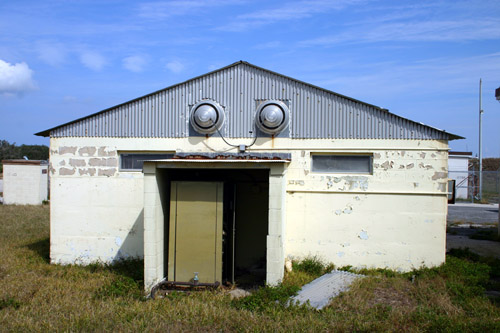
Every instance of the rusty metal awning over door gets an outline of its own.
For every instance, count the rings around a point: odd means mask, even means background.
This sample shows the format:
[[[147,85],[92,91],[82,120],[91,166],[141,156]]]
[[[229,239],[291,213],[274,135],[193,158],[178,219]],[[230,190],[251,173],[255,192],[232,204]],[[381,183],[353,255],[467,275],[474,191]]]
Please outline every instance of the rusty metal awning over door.
[[[211,153],[191,153],[177,152],[172,158],[166,159],[148,160],[144,162],[169,163],[242,163],[291,163],[291,153],[221,153],[217,152]]]

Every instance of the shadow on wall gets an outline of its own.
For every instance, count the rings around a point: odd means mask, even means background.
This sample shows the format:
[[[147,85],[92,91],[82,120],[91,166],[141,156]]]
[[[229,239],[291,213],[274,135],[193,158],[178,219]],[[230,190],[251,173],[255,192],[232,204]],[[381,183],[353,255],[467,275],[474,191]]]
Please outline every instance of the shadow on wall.
[[[115,237],[115,244],[120,247],[116,255],[112,261],[113,263],[127,259],[136,259],[143,258],[144,252],[144,210],[142,209],[135,221],[133,225],[128,232],[128,233],[124,240],[119,237]]]

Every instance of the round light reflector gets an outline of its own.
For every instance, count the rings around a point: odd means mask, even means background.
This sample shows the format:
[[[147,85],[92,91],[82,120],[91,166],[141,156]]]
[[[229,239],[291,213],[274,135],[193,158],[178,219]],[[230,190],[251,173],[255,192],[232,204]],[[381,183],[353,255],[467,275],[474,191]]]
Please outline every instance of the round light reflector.
[[[280,132],[288,126],[289,114],[289,108],[282,102],[273,100],[262,103],[257,109],[256,118],[256,124],[259,129],[265,133],[274,135]]]
[[[224,119],[224,113],[221,106],[217,103],[213,101],[207,100],[203,100],[194,105],[191,110],[190,118],[190,122],[192,126],[198,133],[205,134],[211,134],[213,133],[222,126]]]

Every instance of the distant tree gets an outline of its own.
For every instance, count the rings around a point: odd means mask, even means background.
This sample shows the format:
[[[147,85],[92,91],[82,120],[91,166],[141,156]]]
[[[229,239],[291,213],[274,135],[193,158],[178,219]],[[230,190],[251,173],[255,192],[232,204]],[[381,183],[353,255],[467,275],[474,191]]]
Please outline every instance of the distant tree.
[[[15,145],[15,143],[11,144],[8,141],[4,140],[0,140],[0,160],[7,159],[14,159],[18,155],[17,148]]]
[[[27,159],[34,160],[48,160],[49,156],[49,147],[44,145],[22,145],[18,147],[20,158],[22,158],[25,156],[29,158]]]
[[[14,143],[10,143],[5,140],[0,140],[0,161],[10,159],[21,159],[25,156],[31,160],[48,160],[49,156],[49,147],[44,145],[24,145],[18,146]],[[3,165],[0,164],[0,173],[3,172]]]
[[[499,171],[500,169],[500,158],[483,158],[483,171]],[[479,160],[478,158],[474,158],[469,161],[469,170],[473,170],[475,171],[479,170]]]

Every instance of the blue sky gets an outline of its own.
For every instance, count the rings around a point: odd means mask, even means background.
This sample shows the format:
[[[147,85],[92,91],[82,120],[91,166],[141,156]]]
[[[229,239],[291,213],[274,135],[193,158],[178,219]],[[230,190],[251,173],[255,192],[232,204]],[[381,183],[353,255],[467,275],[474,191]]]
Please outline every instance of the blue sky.
[[[48,139],[36,137],[34,133],[98,111],[241,60],[389,109],[394,113],[468,138],[450,143],[453,150],[478,151],[478,110],[479,78],[483,79],[484,157],[500,157],[500,104],[494,99],[494,89],[500,86],[500,1],[376,1],[354,0],[325,1],[195,0],[160,1],[117,1],[111,0],[87,1],[47,0],[41,1],[0,1],[0,138],[19,144],[48,144]]]

